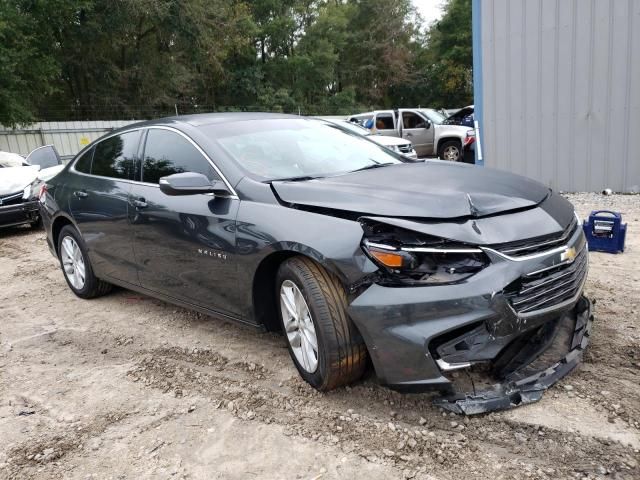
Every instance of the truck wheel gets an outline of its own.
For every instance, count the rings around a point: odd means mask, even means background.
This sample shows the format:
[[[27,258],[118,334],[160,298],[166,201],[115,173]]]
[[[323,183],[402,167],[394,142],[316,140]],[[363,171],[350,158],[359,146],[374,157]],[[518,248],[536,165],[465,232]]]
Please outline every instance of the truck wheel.
[[[87,253],[86,248],[80,234],[74,227],[68,225],[63,227],[59,235],[58,242],[58,255],[63,272],[68,285],[75,295],[81,298],[86,299],[94,298],[108,293],[112,289],[112,285],[99,279],[94,274]]]
[[[442,143],[438,150],[438,158],[445,160],[452,161],[456,162],[461,160],[461,149],[460,142],[454,141],[447,141]]]
[[[276,290],[278,307],[284,333],[287,339],[289,352],[297,369],[304,380],[319,391],[327,391],[353,382],[360,378],[365,370],[367,359],[367,351],[361,336],[346,313],[347,301],[344,289],[337,280],[325,270],[307,257],[293,257],[282,263],[277,275]]]

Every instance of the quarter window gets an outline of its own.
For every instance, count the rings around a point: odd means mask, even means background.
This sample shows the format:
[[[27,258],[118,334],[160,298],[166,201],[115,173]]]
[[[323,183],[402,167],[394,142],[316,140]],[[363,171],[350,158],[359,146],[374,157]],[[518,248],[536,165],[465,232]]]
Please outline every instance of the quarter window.
[[[144,182],[158,184],[160,178],[177,173],[190,172],[205,174],[210,180],[219,180],[220,178],[205,157],[187,140],[183,136],[171,131],[160,129],[149,129],[147,136],[144,157],[142,177]]]
[[[91,148],[84,152],[81,156],[76,162],[74,166],[75,170],[79,172],[90,174],[91,172],[91,164],[94,148]]]
[[[122,179],[133,179],[135,165],[140,133],[139,131],[134,131],[114,136],[102,141],[95,146],[91,171],[93,175]]]

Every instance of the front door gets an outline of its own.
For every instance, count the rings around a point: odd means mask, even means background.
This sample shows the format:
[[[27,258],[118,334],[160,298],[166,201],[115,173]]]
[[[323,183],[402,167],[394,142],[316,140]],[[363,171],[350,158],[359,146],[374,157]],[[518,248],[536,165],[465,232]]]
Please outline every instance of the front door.
[[[64,188],[69,202],[68,207],[83,237],[94,272],[99,277],[116,279],[136,285],[138,276],[132,246],[132,234],[128,219],[128,198],[141,132],[137,130],[106,138],[84,153],[74,164]]]
[[[435,154],[434,147],[434,133],[435,129],[432,123],[417,112],[410,110],[401,110],[400,113],[402,124],[402,137],[412,142],[417,154],[421,157]]]
[[[236,198],[204,194],[168,196],[159,189],[159,178],[176,173],[189,172],[203,173],[212,181],[221,179],[201,150],[188,138],[174,130],[151,128],[147,131],[142,164],[142,182],[133,186],[129,198],[129,217],[134,235],[134,248],[140,283],[144,288],[225,314],[237,315],[239,311],[235,241],[235,222],[240,201]]]

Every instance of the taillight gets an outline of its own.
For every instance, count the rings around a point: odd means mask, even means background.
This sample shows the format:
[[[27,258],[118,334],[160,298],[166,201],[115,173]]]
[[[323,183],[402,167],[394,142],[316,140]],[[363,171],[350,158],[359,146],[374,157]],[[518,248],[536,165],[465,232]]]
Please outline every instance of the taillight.
[[[44,203],[44,198],[47,192],[47,186],[46,184],[42,184],[39,191],[38,196],[38,200],[42,203]]]

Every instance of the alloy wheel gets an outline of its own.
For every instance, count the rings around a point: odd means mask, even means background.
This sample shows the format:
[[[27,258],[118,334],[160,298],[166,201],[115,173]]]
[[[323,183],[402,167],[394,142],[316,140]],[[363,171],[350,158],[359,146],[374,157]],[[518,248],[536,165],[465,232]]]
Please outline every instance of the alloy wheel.
[[[280,301],[284,327],[289,343],[298,363],[303,369],[309,373],[314,373],[318,366],[318,344],[316,332],[309,308],[300,290],[295,283],[289,280],[285,280],[282,284],[280,290]]]
[[[456,161],[460,158],[460,153],[458,148],[454,146],[447,146],[443,151],[443,159],[446,160],[452,161]]]
[[[84,259],[80,248],[75,240],[70,236],[66,236],[61,243],[61,256],[64,272],[70,284],[77,290],[82,290],[85,284],[86,272]]]

